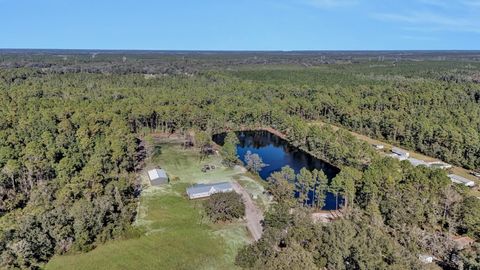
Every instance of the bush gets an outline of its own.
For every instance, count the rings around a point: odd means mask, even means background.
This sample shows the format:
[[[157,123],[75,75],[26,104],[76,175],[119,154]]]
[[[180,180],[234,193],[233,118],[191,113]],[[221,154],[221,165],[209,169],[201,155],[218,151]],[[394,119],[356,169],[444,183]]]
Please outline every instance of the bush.
[[[210,219],[214,222],[223,222],[230,221],[244,217],[245,213],[245,206],[242,199],[240,195],[234,192],[230,192],[228,193],[218,193],[214,194],[206,201],[205,205],[205,209],[206,213]]]

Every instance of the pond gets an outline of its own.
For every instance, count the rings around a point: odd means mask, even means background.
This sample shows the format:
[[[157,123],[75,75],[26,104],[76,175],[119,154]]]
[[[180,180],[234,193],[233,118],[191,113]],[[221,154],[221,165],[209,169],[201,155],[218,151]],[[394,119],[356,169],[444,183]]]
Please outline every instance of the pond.
[[[316,169],[321,170],[325,173],[330,182],[340,170],[332,165],[314,157],[300,149],[290,144],[285,140],[267,131],[240,131],[242,132],[235,132],[240,142],[236,147],[239,158],[244,162],[247,151],[257,154],[261,157],[264,163],[269,165],[259,172],[260,177],[265,180],[269,177],[272,172],[280,171],[282,167],[289,165],[297,173],[304,167],[310,170]],[[335,196],[329,192],[326,199],[326,203],[322,210],[334,210],[336,206]],[[213,136],[213,141],[222,146],[226,134],[222,133]]]

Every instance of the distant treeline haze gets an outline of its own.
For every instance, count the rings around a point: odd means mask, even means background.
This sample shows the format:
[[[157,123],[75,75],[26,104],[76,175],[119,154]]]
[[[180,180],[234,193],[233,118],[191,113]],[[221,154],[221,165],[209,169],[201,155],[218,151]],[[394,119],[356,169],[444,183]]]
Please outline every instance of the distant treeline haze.
[[[321,229],[322,234],[301,238],[291,229],[285,237],[276,234],[299,220],[290,214],[283,216],[291,220],[275,221],[285,213],[283,208],[275,208],[267,218],[266,228],[277,228],[268,244],[280,240],[291,252],[303,250],[315,258],[311,263],[331,269],[346,268],[339,262],[346,258],[360,265],[353,256],[360,256],[375,243],[384,243],[389,257],[380,263],[367,265],[380,270],[389,260],[399,267],[415,267],[411,260],[400,260],[401,256],[411,251],[424,251],[432,246],[410,241],[413,233],[434,237],[434,232],[467,234],[478,239],[480,235],[479,213],[460,210],[478,206],[477,200],[471,201],[466,193],[451,185],[444,173],[415,169],[397,162],[381,160],[366,143],[359,142],[347,132],[312,126],[308,122],[318,120],[334,123],[373,137],[388,140],[467,168],[480,168],[480,64],[473,62],[385,62],[375,66],[367,61],[306,67],[300,63],[276,65],[234,65],[227,71],[228,61],[220,59],[208,63],[208,57],[201,60],[174,60],[175,64],[148,74],[137,73],[137,68],[149,60],[129,57],[117,67],[107,60],[67,62],[63,71],[58,59],[52,65],[48,57],[27,66],[23,60],[7,63],[0,73],[0,267],[34,268],[49,260],[52,255],[73,251],[86,251],[107,240],[131,232],[137,193],[135,173],[145,156],[138,138],[150,132],[186,132],[193,129],[211,134],[227,129],[234,130],[240,127],[272,127],[286,134],[291,142],[315,155],[350,171],[342,181],[338,180],[337,192],[345,192],[345,183],[354,184],[348,190],[350,209],[360,211],[344,222],[346,227],[337,228],[340,223]],[[373,242],[357,241],[355,245],[344,248],[360,252],[337,255],[347,257],[331,258],[329,249],[319,243],[331,243],[330,247],[338,245],[330,237],[345,228],[344,237],[373,237]],[[248,266],[270,262],[266,257],[238,263]],[[277,256],[285,256],[263,246],[261,250]],[[444,260],[451,252],[443,250],[437,252]],[[316,234],[311,228],[304,233]],[[365,224],[378,224],[370,228]]]

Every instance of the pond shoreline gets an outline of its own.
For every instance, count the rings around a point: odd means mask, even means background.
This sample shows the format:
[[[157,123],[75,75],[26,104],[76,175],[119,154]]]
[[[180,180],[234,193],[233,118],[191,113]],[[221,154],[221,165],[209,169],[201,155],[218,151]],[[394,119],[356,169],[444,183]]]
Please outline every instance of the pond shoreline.
[[[288,140],[287,137],[287,135],[272,127],[258,126],[260,127],[242,127],[235,129],[224,129],[219,132],[217,132],[217,134],[227,132],[231,132],[250,131],[266,131],[271,133],[287,141],[291,144]]]
[[[289,166],[297,175],[303,167],[311,171],[316,169],[324,172],[329,182],[341,171],[338,167],[313,155],[301,148],[293,144],[283,136],[281,137],[264,128],[255,130],[251,129],[236,130],[235,133],[240,142],[236,145],[236,153],[238,157],[242,162],[246,162],[245,158],[248,153],[258,154],[264,163],[270,165],[263,168],[259,171],[259,175],[265,182],[271,174],[279,171],[286,166]],[[327,192],[324,210],[328,210],[337,209],[335,196],[331,193]],[[225,132],[215,134],[212,139],[219,147],[222,145],[227,134]],[[309,203],[314,203],[315,197],[315,193],[309,192],[308,197]]]
[[[211,135],[217,135],[222,133],[233,132],[246,132],[253,131],[251,132],[260,131],[265,131],[277,136],[278,137],[286,141],[290,146],[294,147],[315,158],[329,164],[330,165],[336,168],[340,171],[341,170],[341,166],[339,166],[328,160],[322,157],[320,157],[307,150],[304,146],[298,146],[294,145],[290,139],[289,141],[287,134],[284,133],[272,127],[259,126],[261,127],[241,127],[237,129],[224,129]],[[222,146],[213,141],[215,149],[217,150]]]

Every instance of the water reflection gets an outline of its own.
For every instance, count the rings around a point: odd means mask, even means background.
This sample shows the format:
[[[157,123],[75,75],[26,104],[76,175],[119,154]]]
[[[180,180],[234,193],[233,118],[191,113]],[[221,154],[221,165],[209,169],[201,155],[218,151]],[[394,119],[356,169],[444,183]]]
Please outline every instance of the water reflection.
[[[237,146],[237,153],[243,162],[247,151],[258,154],[262,158],[263,162],[269,165],[263,168],[259,173],[262,179],[266,180],[270,176],[272,172],[280,171],[282,167],[289,165],[297,173],[304,167],[310,170],[316,169],[321,170],[325,173],[330,182],[340,170],[330,164],[318,159],[299,149],[291,145],[286,141],[279,137],[267,131],[240,131],[242,132],[235,132],[240,142]],[[327,194],[326,202],[324,210],[330,210],[335,209],[335,196],[332,194]],[[222,145],[226,134],[222,133],[213,136],[213,140],[218,144]],[[314,195],[311,193],[310,198]]]

